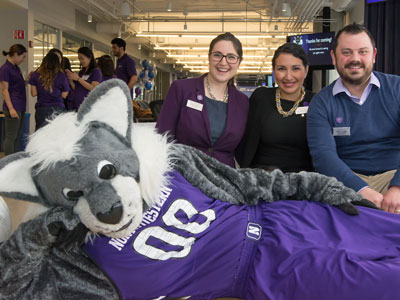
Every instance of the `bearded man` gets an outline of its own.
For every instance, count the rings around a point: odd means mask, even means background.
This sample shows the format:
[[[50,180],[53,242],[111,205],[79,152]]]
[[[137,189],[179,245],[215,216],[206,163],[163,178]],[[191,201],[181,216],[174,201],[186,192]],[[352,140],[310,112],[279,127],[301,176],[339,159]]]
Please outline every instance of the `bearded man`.
[[[338,79],[314,96],[309,108],[307,120],[307,132],[308,142],[314,166],[318,172],[329,176],[333,176],[384,210],[393,213],[400,214],[400,77],[373,71],[373,66],[377,52],[374,39],[369,31],[361,25],[352,24],[346,26],[337,33],[331,53],[332,60],[340,76]]]

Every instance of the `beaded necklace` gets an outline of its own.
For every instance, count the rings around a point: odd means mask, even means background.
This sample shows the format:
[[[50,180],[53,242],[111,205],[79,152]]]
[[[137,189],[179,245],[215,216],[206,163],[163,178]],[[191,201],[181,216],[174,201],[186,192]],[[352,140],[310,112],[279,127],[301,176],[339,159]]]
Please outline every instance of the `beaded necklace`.
[[[292,108],[288,111],[287,112],[282,109],[280,98],[280,90],[278,87],[276,90],[275,100],[276,102],[276,107],[278,111],[283,117],[287,117],[293,114],[294,112],[298,107],[299,103],[303,100],[305,95],[305,91],[303,87],[302,88],[301,95],[300,99],[295,102]]]
[[[209,94],[213,100],[221,101],[226,103],[228,101],[229,95],[228,90],[228,86],[226,87],[223,98],[222,100],[217,99],[209,83],[208,76],[206,76],[205,79],[207,90]]]

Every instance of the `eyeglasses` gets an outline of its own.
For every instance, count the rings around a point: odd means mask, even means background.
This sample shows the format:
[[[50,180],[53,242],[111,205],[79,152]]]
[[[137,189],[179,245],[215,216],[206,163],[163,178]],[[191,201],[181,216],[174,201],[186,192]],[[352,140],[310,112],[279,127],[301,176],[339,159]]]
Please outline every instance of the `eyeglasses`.
[[[232,54],[223,55],[222,53],[218,52],[211,52],[210,55],[211,60],[215,62],[221,62],[224,56],[228,64],[235,64],[239,61],[240,57],[236,55]]]

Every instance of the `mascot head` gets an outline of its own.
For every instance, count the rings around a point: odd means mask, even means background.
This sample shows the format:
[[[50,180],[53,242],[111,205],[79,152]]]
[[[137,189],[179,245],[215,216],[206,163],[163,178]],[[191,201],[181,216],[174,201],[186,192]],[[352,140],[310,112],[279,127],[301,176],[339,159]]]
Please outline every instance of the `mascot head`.
[[[60,205],[70,207],[79,217],[82,223],[94,233],[101,233],[110,237],[122,237],[133,231],[140,223],[143,211],[156,202],[163,186],[168,183],[166,175],[171,168],[169,157],[170,145],[165,137],[155,133],[153,128],[144,127],[133,123],[132,105],[128,88],[122,81],[116,79],[105,82],[96,87],[85,100],[77,113],[71,112],[60,115],[32,135],[27,146],[26,151],[7,156],[0,161],[0,195],[40,203],[48,207]]]

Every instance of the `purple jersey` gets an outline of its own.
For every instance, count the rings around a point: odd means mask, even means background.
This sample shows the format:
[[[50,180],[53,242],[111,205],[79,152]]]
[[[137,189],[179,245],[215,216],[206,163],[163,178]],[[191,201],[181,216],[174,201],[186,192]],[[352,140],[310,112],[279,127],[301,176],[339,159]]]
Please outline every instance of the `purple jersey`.
[[[188,297],[198,300],[222,297],[236,297],[251,300],[269,299],[273,300],[302,299],[312,300],[361,299],[397,299],[400,294],[399,278],[400,274],[400,216],[362,207],[360,216],[348,216],[337,208],[324,204],[305,201],[281,201],[270,204],[263,202],[256,206],[237,206],[207,197],[187,182],[179,173],[174,172],[169,188],[165,188],[158,204],[149,209],[144,215],[141,225],[129,237],[118,239],[100,237],[95,239],[94,244],[85,244],[86,251],[114,283],[123,299],[163,299],[167,297]]]
[[[13,106],[16,111],[22,112],[26,111],[26,93],[25,82],[20,69],[18,66],[13,64],[6,60],[6,62],[1,66],[0,71],[0,82],[3,81],[8,83],[8,89]],[[4,100],[3,107],[4,110],[9,110]]]
[[[51,92],[43,87],[40,77],[40,75],[38,72],[34,72],[30,78],[29,83],[37,88],[37,100],[36,107],[52,107],[54,106],[65,107],[61,94],[70,90],[68,80],[65,74],[61,72],[58,73],[53,83],[52,87],[53,91]]]

